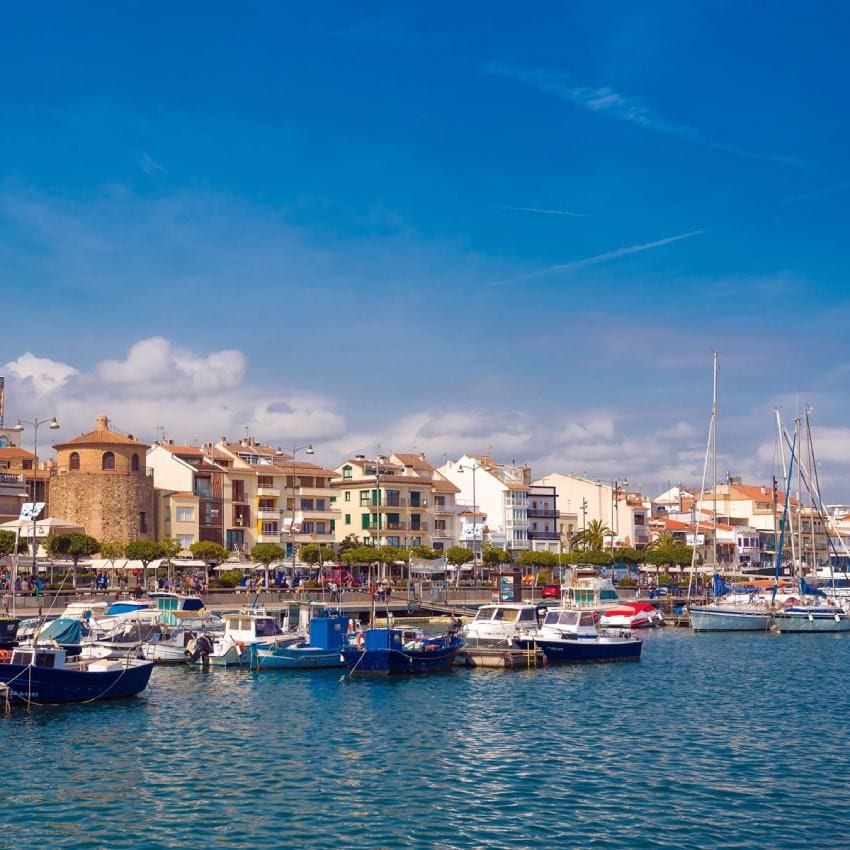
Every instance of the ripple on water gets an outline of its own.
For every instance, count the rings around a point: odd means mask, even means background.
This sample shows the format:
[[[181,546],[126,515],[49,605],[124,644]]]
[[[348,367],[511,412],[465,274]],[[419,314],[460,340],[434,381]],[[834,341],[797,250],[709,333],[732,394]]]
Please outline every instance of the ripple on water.
[[[402,680],[348,680],[335,670],[289,674],[157,669],[145,695],[129,701],[26,711],[18,708],[0,726],[6,776],[5,840],[14,847],[137,848],[391,848],[709,847],[844,848],[844,835],[812,815],[812,800],[821,814],[847,810],[843,727],[850,642],[846,636],[699,635],[669,629],[648,636],[640,664],[551,668],[510,673],[459,670],[447,675]]]

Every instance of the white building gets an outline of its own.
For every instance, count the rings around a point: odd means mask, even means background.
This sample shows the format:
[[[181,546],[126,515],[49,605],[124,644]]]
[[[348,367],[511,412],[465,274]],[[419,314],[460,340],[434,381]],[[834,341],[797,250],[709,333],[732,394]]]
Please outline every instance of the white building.
[[[535,485],[555,487],[561,517],[559,530],[568,540],[574,532],[579,532],[594,520],[601,522],[613,531],[613,546],[643,548],[650,542],[648,523],[650,513],[639,494],[627,492],[627,481],[623,479],[610,482],[595,481],[581,476],[559,473],[552,473],[535,481]],[[569,528],[574,516],[575,526],[572,533]]]
[[[462,514],[460,543],[474,550],[478,556],[482,543],[488,542],[507,551],[513,558],[521,551],[529,549],[528,497],[531,484],[530,468],[497,464],[491,457],[483,455],[464,455],[456,461],[449,461],[438,471],[460,490],[457,500],[476,516],[472,523]],[[479,539],[471,540],[472,528],[480,529]]]

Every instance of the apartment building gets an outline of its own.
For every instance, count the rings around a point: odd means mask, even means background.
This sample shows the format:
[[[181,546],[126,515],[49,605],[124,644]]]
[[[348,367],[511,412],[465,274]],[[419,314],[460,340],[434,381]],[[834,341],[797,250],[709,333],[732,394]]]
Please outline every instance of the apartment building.
[[[497,464],[489,455],[465,455],[455,461],[448,461],[438,471],[460,490],[458,502],[470,510],[473,522],[464,522],[462,528],[464,533],[474,535],[480,528],[480,539],[463,537],[459,542],[476,552],[476,559],[484,542],[488,542],[507,551],[514,558],[522,551],[530,549],[528,504],[531,485],[531,469],[527,466]],[[487,516],[484,524],[479,526],[481,512]]]
[[[0,523],[10,521],[19,517],[22,504],[28,500],[28,495],[26,483],[23,472],[22,464],[33,457],[30,453],[18,448],[7,441],[5,445],[0,445]]]
[[[335,493],[330,484],[336,472],[315,464],[303,461],[280,449],[261,444],[249,436],[235,444],[223,439],[214,447],[217,464],[226,466],[230,485],[231,523],[227,530],[228,547],[249,550],[256,543],[276,543],[282,545],[290,558],[302,544],[314,543],[327,546],[334,543],[338,512],[332,502]]]
[[[529,545],[532,551],[547,551],[555,553],[562,551],[562,544],[560,530],[560,513],[557,506],[557,492],[556,487],[538,484],[531,484],[528,491],[528,537]]]
[[[457,539],[458,520],[455,499],[458,489],[435,469],[421,454],[394,454],[373,459],[360,455],[339,464],[333,483],[339,519],[336,529],[337,543],[351,534],[373,545],[389,545],[405,548],[418,545],[430,547],[439,551],[449,548]]]
[[[615,547],[628,547],[642,549],[650,542],[649,525],[650,509],[646,507],[640,493],[628,492],[626,480],[615,480],[608,483],[571,474],[551,473],[533,483],[553,487],[557,493],[559,510],[566,521],[562,521],[559,530],[564,536],[566,541],[593,521],[599,521],[612,530],[614,536],[609,542]]]

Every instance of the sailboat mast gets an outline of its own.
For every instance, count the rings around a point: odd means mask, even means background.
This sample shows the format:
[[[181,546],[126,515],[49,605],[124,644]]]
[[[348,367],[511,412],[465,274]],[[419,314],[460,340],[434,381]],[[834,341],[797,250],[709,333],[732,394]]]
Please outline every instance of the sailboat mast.
[[[713,384],[712,407],[711,423],[712,445],[713,472],[713,563],[716,569],[718,561],[717,560],[717,417],[718,413],[717,394],[717,385],[718,357],[717,352],[713,352]]]

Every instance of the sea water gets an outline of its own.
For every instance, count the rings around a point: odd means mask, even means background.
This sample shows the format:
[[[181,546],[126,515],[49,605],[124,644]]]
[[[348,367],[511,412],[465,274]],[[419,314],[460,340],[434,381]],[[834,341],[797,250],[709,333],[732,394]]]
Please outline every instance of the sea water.
[[[667,628],[647,635],[640,663],[514,671],[469,670],[412,678],[347,679],[342,671],[249,671],[158,668],[144,694],[132,699],[81,706],[14,708],[10,717],[0,719],[3,789],[0,841],[2,848],[251,848],[587,848],[696,847],[846,848],[850,846],[847,719],[850,635],[696,634]]]

